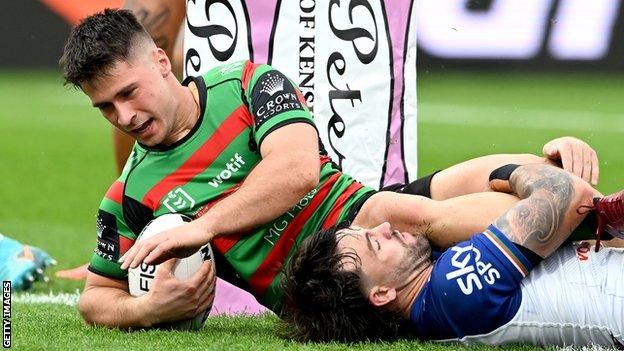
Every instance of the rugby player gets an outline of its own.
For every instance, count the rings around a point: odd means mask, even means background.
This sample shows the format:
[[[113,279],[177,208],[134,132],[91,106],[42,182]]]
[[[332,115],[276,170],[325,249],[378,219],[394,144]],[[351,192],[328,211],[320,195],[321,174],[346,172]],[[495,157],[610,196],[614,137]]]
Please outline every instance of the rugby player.
[[[355,227],[333,228],[307,238],[290,261],[283,280],[285,299],[282,318],[289,323],[291,336],[300,340],[349,341],[396,337],[404,327],[420,339],[498,345],[513,343],[529,343],[542,346],[590,346],[623,347],[624,338],[624,286],[622,278],[624,251],[619,249],[590,250],[588,243],[560,246],[591,209],[598,213],[604,226],[611,234],[621,237],[624,224],[624,192],[603,198],[584,181],[559,169],[545,165],[510,165],[493,172],[492,187],[512,191],[522,199],[496,220],[484,231],[452,247],[433,260],[431,246],[425,236],[394,230],[387,221],[371,229]]]
[[[295,244],[316,231],[346,220],[362,226],[389,220],[404,231],[425,232],[434,245],[443,248],[466,239],[466,233],[479,231],[519,199],[513,196],[495,192],[461,195],[487,190],[487,174],[506,162],[529,163],[550,161],[533,155],[498,155],[481,158],[405,185],[397,185],[380,192],[362,185],[340,171],[324,152],[312,119],[299,92],[283,74],[269,66],[245,62],[236,62],[215,68],[201,77],[189,77],[181,85],[171,72],[171,64],[165,52],[158,47],[128,10],[107,10],[84,19],[70,34],[61,62],[66,81],[82,89],[110,123],[137,141],[120,178],[112,185],[101,203],[97,221],[98,242],[79,306],[83,318],[89,323],[114,327],[148,327],[163,322],[190,318],[206,308],[213,299],[214,271],[208,262],[189,281],[180,281],[166,273],[173,263],[166,262],[148,294],[138,298],[129,296],[125,270],[142,262],[161,263],[172,257],[184,257],[206,242],[213,244],[219,276],[251,292],[269,308],[279,312],[282,299],[279,273]],[[182,227],[162,233],[149,240],[135,243],[135,238],[152,218],[168,212],[183,213],[195,219]],[[596,154],[585,144],[571,143],[582,151],[573,166],[586,177],[598,179]]]

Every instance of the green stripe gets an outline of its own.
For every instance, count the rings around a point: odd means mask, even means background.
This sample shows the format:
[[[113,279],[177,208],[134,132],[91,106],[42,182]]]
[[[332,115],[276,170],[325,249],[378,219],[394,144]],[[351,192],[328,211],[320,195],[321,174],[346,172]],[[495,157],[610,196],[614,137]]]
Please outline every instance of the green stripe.
[[[101,257],[96,254],[93,254],[90,261],[90,266],[99,271],[107,275],[120,279],[127,279],[127,271],[121,270],[119,264],[115,262],[109,261]]]

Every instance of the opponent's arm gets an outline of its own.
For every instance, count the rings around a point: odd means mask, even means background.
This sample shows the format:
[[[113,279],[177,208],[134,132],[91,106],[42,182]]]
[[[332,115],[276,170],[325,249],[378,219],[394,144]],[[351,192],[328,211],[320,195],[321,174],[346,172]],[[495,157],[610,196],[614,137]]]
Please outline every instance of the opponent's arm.
[[[480,157],[463,162],[443,170],[434,175],[430,184],[431,198],[435,200],[444,200],[463,195],[481,192],[486,192],[492,190],[488,184],[488,176],[493,170],[506,164],[549,164],[561,167],[565,170],[595,184],[598,182],[599,164],[596,152],[586,143],[579,139],[571,137],[562,137],[550,141],[543,146],[543,157],[531,154],[499,154]]]
[[[141,297],[132,297],[128,291],[128,283],[124,280],[117,280],[89,272],[87,278],[84,290],[80,298],[78,307],[83,318],[88,324],[122,328],[144,328],[151,327],[159,323],[192,318],[208,308],[214,300],[214,286],[217,282],[214,267],[210,262],[205,262],[195,274],[187,280],[178,280],[170,274],[174,260],[162,264],[158,270],[149,292]]]
[[[509,187],[521,200],[496,220],[493,224],[513,241],[531,250],[542,257],[546,257],[562,244],[572,231],[579,224],[586,214],[579,214],[578,208],[593,205],[592,199],[597,193],[583,180],[558,168],[542,165],[524,165],[513,170],[507,181],[504,177],[498,177],[491,182],[508,182]]]

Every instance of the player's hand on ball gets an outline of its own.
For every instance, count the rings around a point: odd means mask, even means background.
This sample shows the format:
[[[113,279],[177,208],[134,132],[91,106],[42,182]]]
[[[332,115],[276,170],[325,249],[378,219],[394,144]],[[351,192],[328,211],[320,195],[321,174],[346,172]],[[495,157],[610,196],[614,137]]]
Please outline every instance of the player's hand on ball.
[[[163,263],[158,269],[150,290],[146,295],[140,297],[143,301],[151,325],[155,325],[161,323],[170,322],[192,318],[208,308],[212,305],[215,296],[216,276],[215,268],[212,261],[208,261],[204,262],[198,271],[188,279],[182,280],[175,278],[172,272],[176,259],[172,259]]]
[[[560,163],[563,169],[576,175],[595,186],[598,182],[599,176],[599,163],[596,151],[584,141],[573,137],[562,137],[550,141],[543,146],[543,153],[546,158],[556,163]]]
[[[147,264],[159,264],[171,258],[182,258],[187,257],[196,252],[213,238],[214,234],[205,229],[201,220],[195,220],[178,227],[160,233],[146,240],[141,240],[135,243],[129,251],[118,261],[122,264],[120,269],[136,268],[143,262]]]

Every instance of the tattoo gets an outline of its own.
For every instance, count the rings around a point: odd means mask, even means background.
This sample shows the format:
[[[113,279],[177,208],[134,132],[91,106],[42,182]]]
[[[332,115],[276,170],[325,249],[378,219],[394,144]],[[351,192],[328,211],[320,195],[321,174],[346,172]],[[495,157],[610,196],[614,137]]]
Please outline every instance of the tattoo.
[[[171,16],[171,11],[169,8],[163,7],[156,11],[151,11],[147,8],[142,6],[134,1],[126,1],[124,6],[132,10],[139,22],[143,25],[154,41],[157,46],[164,49],[169,54],[173,49],[172,45],[175,41],[175,38],[168,38],[166,30],[166,26]]]
[[[510,182],[510,186],[519,197],[525,199],[518,203],[493,223],[514,241],[526,247],[543,256],[547,255],[560,244],[559,240],[552,240],[560,236],[555,235],[560,227],[569,208],[574,195],[574,189],[572,179],[569,174],[552,167],[538,166],[524,166],[517,169],[512,175]]]

